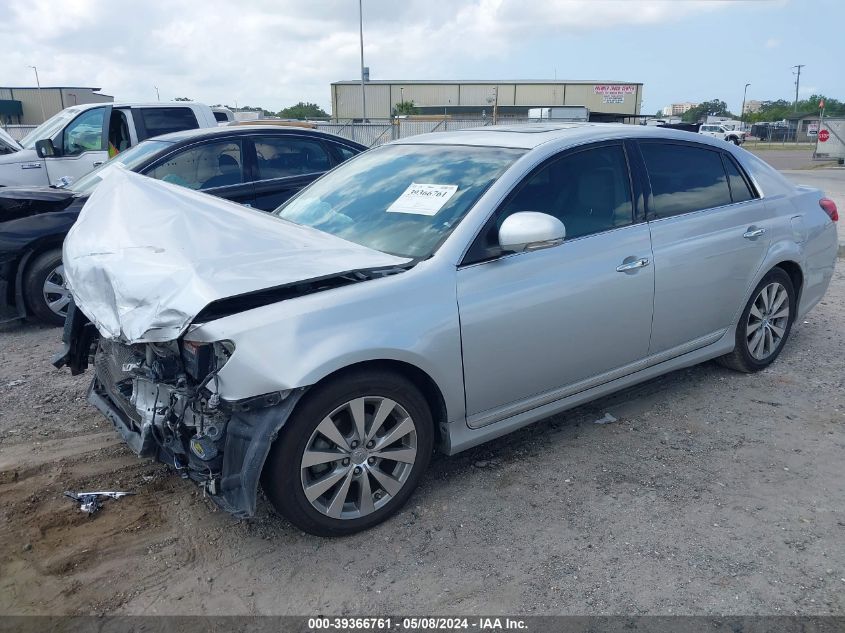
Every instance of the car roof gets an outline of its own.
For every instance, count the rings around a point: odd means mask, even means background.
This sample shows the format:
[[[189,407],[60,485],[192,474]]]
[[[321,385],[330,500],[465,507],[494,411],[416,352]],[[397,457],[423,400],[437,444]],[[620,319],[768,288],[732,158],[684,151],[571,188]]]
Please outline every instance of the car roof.
[[[303,127],[268,125],[240,125],[236,126],[222,126],[207,128],[199,128],[173,132],[154,137],[154,140],[177,143],[208,138],[233,136],[238,137],[251,135],[257,133],[280,136],[286,136],[291,135],[316,137],[344,144],[359,149],[363,151],[366,147],[358,143],[336,135],[321,131]]]
[[[549,142],[562,141],[574,145],[592,141],[628,138],[657,138],[692,141],[702,144],[710,144],[725,150],[725,142],[690,132],[665,128],[632,124],[606,123],[549,123],[486,126],[446,132],[429,133],[395,141],[390,144],[425,144],[481,146],[532,149]]]

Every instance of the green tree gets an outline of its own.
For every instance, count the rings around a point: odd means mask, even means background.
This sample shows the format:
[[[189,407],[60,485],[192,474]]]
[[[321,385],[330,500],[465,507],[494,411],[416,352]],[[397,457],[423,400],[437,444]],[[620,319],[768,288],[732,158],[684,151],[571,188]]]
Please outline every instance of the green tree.
[[[819,101],[825,100],[825,116],[845,116],[845,102],[836,99],[814,94],[804,100],[799,100],[796,105],[793,101],[782,99],[764,102],[758,111],[747,115],[746,120],[753,123],[767,121],[780,121],[796,114],[819,113]]]
[[[294,105],[283,109],[278,112],[279,118],[296,119],[304,119],[327,118],[329,117],[328,113],[324,111],[321,107],[314,103],[300,101]]]
[[[413,115],[417,113],[417,109],[413,101],[401,101],[396,104],[393,111],[395,116],[402,115]]]
[[[694,123],[703,122],[708,115],[718,116],[722,117],[739,118],[729,111],[725,102],[718,99],[711,99],[713,100],[703,102],[687,111],[682,116],[682,121],[689,123]]]
[[[173,100],[176,101],[193,101],[193,99],[186,97],[177,97]]]

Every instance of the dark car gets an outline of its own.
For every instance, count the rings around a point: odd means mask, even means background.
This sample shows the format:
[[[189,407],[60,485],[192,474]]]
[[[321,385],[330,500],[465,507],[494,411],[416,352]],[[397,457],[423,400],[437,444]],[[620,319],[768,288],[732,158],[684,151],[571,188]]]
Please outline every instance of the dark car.
[[[119,154],[99,168],[65,188],[39,187],[0,187],[0,301],[14,308],[16,318],[30,316],[45,323],[62,324],[70,297],[65,289],[61,252],[63,240],[92,191],[110,170],[122,167],[157,179],[177,184],[267,211],[274,209],[327,170],[366,149],[363,145],[329,134],[306,128],[259,126],[244,126],[192,130],[167,134],[143,142]]]

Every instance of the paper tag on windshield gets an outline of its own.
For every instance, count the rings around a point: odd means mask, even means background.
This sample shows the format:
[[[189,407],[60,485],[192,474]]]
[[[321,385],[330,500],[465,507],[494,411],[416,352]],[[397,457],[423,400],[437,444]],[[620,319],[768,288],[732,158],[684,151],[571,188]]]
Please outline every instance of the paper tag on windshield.
[[[448,202],[458,189],[457,185],[445,185],[412,183],[388,208],[386,212],[414,214],[433,216]]]

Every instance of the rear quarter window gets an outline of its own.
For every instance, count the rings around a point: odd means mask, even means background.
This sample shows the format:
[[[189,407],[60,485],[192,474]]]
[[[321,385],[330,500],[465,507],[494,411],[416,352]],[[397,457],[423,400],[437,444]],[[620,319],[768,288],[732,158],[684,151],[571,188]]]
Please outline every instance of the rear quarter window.
[[[161,108],[140,108],[140,116],[148,137],[152,137],[172,132],[200,128],[193,109],[181,107],[163,107]]]
[[[754,198],[755,196],[733,159],[727,155],[723,155],[724,165],[728,176],[731,193],[732,198],[734,202],[743,202]]]

